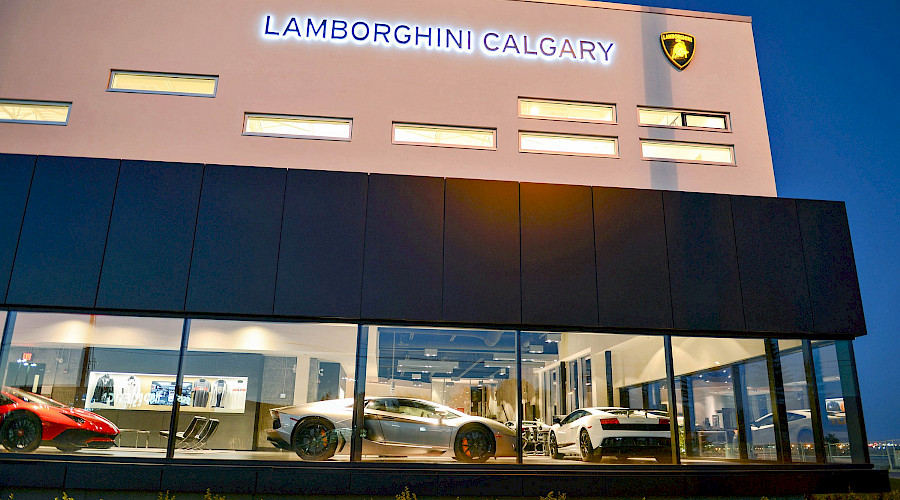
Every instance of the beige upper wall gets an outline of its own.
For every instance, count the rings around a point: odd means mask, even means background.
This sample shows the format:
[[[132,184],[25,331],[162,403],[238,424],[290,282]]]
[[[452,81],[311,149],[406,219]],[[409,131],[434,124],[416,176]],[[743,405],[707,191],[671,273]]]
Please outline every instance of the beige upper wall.
[[[774,196],[776,192],[751,26],[745,18],[684,13],[667,14],[604,3],[575,5],[503,0],[460,0],[450,4],[433,0],[304,0],[156,2],[6,0],[0,6],[0,17],[6,21],[0,37],[0,97],[74,102],[67,127],[0,123],[0,152],[250,165],[730,193]],[[290,16],[471,29],[476,37],[488,31],[593,40],[614,43],[609,65],[485,56],[477,50],[470,54],[418,49],[289,40],[271,41],[261,37],[266,13],[282,28]],[[341,142],[240,136],[244,111],[353,118],[353,141]],[[219,75],[217,97],[207,98],[105,92],[110,69]],[[391,145],[391,121],[497,127],[498,150],[489,151]],[[518,153],[517,138],[519,129],[618,136],[620,159]],[[616,103],[619,123],[613,125],[581,124],[517,118],[516,98],[520,96]],[[734,144],[737,167],[641,161],[639,138]],[[642,105],[729,112],[734,132],[726,133],[638,127],[636,107]],[[663,57],[658,36],[664,31],[684,31],[697,37],[696,53],[690,66],[680,73]]]

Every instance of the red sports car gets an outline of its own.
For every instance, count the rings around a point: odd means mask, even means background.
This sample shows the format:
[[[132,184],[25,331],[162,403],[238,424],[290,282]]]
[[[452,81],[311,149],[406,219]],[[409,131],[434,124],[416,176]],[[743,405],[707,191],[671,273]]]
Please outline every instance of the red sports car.
[[[96,448],[109,448],[116,445],[114,440],[120,431],[114,424],[102,417],[89,411],[68,406],[51,399],[15,388],[5,387],[0,393],[0,442],[7,450],[17,452],[31,452],[38,448],[42,443],[54,446],[63,452],[71,452],[85,447]]]

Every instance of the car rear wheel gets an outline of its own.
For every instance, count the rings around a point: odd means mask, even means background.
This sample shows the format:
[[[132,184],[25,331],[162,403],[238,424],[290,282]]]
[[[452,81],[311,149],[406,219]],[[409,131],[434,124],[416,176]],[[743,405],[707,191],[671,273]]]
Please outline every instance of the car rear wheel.
[[[461,427],[457,434],[454,445],[454,450],[456,459],[463,462],[483,462],[494,455],[494,440],[491,432],[483,426],[475,424],[471,424]]]
[[[317,461],[325,460],[332,457],[336,452],[337,440],[334,431],[334,425],[326,419],[318,417],[309,417],[299,422],[293,434],[292,443],[293,449],[302,460]]]
[[[31,452],[35,450],[40,446],[42,438],[42,427],[41,420],[35,415],[29,412],[24,412],[14,413],[6,417],[0,429],[0,441],[5,448],[12,452]]]
[[[559,453],[557,439],[554,432],[553,434],[551,431],[549,439],[549,451],[550,457],[556,459],[560,459],[564,457]]]
[[[579,436],[579,448],[581,453],[581,457],[583,461],[587,462],[591,462],[596,461],[596,456],[590,438],[589,433],[584,429],[582,429]]]

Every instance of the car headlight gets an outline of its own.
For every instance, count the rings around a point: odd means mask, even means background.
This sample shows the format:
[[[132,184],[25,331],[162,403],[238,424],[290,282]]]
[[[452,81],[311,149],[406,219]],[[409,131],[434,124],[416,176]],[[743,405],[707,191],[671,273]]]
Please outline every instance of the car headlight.
[[[85,423],[85,419],[82,418],[74,415],[68,414],[62,414],[79,424]]]

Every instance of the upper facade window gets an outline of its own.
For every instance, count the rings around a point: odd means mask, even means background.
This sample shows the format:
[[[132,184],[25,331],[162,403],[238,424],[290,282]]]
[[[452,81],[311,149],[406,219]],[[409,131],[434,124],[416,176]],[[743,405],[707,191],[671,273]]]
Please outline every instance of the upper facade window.
[[[215,97],[218,78],[217,76],[124,71],[123,71],[112,70],[107,91],[121,92],[144,93],[207,97]]]
[[[645,126],[669,127],[714,130],[730,130],[729,117],[727,113],[720,113],[653,108],[638,108],[639,124]]]
[[[665,160],[678,162],[712,164],[734,166],[734,151],[732,145],[707,144],[641,139],[642,155],[643,160]]]
[[[547,100],[540,99],[518,98],[519,118],[526,118],[595,123],[616,123],[616,118],[615,106],[610,104],[602,104],[582,102]]]
[[[0,122],[28,123],[33,124],[67,125],[69,113],[72,103],[60,102],[34,101],[24,100],[0,100]]]
[[[243,135],[294,138],[334,140],[348,141],[351,139],[352,119],[344,118],[334,118],[279,115],[245,113]]]
[[[394,123],[392,136],[394,144],[404,144],[449,147],[479,149],[496,149],[496,129],[460,127],[453,126],[400,123]]]

